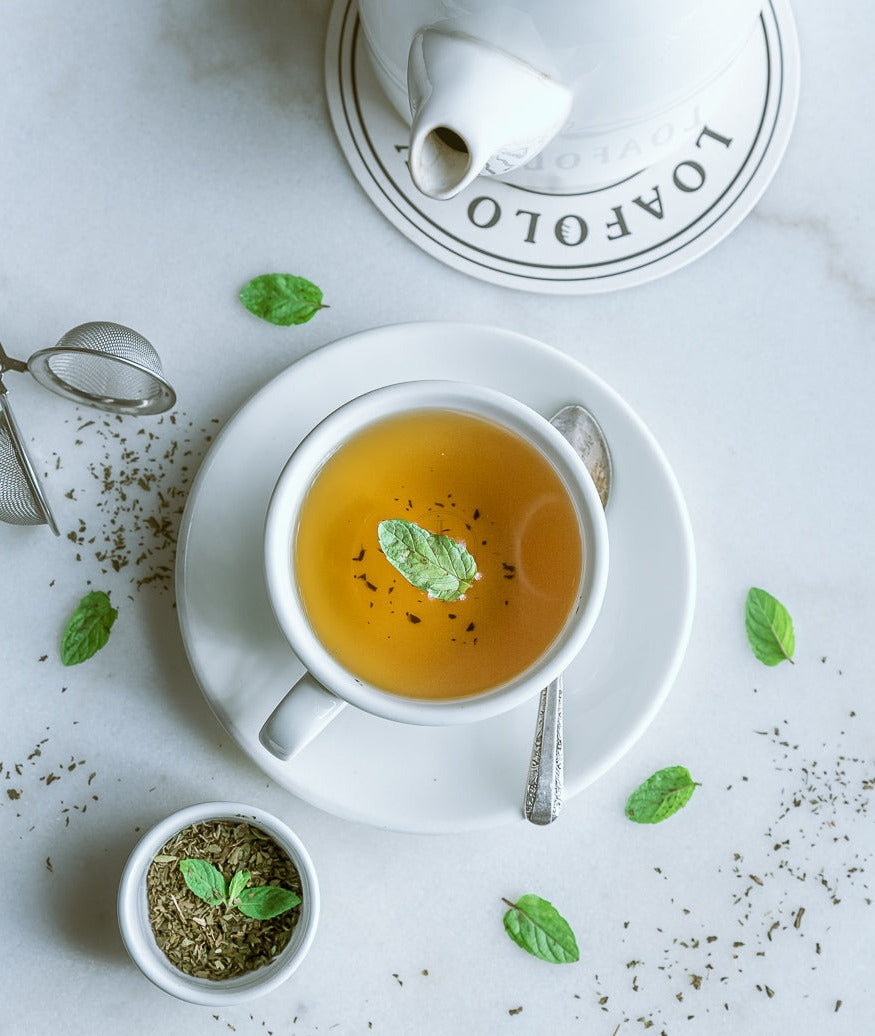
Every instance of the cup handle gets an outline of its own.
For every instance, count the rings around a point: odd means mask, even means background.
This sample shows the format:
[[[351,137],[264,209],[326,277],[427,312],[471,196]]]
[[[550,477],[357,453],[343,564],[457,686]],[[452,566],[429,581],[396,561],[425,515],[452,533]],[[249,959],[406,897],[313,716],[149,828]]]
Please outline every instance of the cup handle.
[[[316,681],[309,673],[305,672],[301,679],[291,688],[259,731],[259,740],[263,747],[283,761],[289,760],[314,739],[347,704]]]

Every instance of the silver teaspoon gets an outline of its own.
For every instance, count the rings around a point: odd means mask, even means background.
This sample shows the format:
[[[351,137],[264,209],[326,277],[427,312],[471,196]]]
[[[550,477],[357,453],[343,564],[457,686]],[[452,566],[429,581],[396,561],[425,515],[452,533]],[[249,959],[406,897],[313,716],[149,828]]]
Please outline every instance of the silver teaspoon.
[[[563,678],[561,674],[543,689],[540,696],[535,733],[524,799],[524,814],[533,824],[546,825],[555,820],[562,807],[564,777],[563,722]],[[612,465],[610,452],[603,432],[593,415],[581,405],[572,404],[564,407],[553,416],[550,422],[569,442],[583,461],[594,483],[602,504],[606,509],[612,481]]]

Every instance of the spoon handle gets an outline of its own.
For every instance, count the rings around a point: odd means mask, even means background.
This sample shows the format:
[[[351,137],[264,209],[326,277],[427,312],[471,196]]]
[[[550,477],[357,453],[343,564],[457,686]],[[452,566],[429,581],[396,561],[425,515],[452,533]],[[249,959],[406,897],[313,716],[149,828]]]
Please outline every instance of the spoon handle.
[[[525,817],[534,824],[545,825],[555,820],[562,808],[564,754],[563,749],[563,678],[561,674],[541,691],[534,739],[524,802]]]

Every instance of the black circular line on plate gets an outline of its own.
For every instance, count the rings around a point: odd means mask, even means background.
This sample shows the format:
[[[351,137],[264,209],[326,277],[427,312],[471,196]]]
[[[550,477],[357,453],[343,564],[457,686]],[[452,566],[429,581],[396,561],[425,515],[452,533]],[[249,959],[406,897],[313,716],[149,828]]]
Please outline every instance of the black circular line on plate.
[[[362,110],[355,73],[360,21],[356,16],[350,47],[350,78],[359,130],[369,146],[369,156],[378,166],[387,181],[413,212],[443,235],[442,239],[435,237],[403,211],[375,175],[356,137],[343,92],[343,75],[342,56],[345,25],[356,1],[349,0],[344,16],[339,45],[339,78],[343,108],[351,138],[364,167],[376,187],[399,216],[418,233],[446,252],[499,276],[550,283],[582,283],[626,275],[663,261],[702,237],[731,212],[751,183],[768,152],[768,143],[772,140],[780,113],[783,96],[783,60],[781,65],[775,112],[767,142],[761,157],[733,201],[696,234],[669,251],[627,268],[583,276],[574,276],[574,271],[595,269],[618,263],[627,263],[665,245],[686,233],[719,205],[740,178],[760,139],[772,90],[772,65],[768,30],[764,16],[760,15],[766,60],[766,86],[762,111],[753,141],[736,174],[715,201],[692,222],[669,237],[641,252],[595,264],[580,264],[569,266],[524,262],[496,254],[471,244],[439,226],[411,202],[383,163],[367,130]],[[530,269],[571,273],[572,276],[552,276],[498,268],[446,245],[446,239],[454,241],[466,248],[502,263],[525,266]],[[769,6],[772,12],[779,51],[783,55],[780,28],[771,0]]]
[[[445,239],[455,240],[471,251],[490,257],[500,263],[524,265],[529,268],[567,272],[583,269],[597,269],[618,263],[628,263],[657,249],[664,249],[667,243],[686,233],[722,202],[743,172],[759,140],[768,100],[770,81],[770,58],[766,44],[766,60],[769,71],[766,80],[765,104],[753,143],[734,176],[722,193],[691,223],[643,251],[600,262],[560,266],[553,264],[527,262],[487,251],[439,226],[423,211],[415,206],[399,187],[398,182],[383,164],[364,123],[361,113],[354,76],[354,43],[353,52],[352,81],[361,132],[371,147],[371,155],[379,166],[386,179],[414,212],[418,213],[423,221],[440,231],[444,239],[438,239],[412,220],[389,196],[366,162],[364,164],[378,188],[387,200],[417,232],[435,242],[440,249],[501,276],[550,282],[555,284],[602,280],[612,277],[620,277],[663,260],[689,246],[725,217],[737,200],[733,201],[729,208],[722,210],[713,221],[669,252],[664,252],[647,261],[618,270],[610,270],[602,274],[591,274],[586,277],[545,277],[497,267],[477,260],[471,256],[448,247]],[[756,173],[755,169],[747,183]]]
[[[753,143],[734,177],[715,201],[691,223],[656,244],[641,252],[598,263],[563,266],[527,262],[490,252],[462,239],[436,224],[411,202],[381,160],[365,127],[355,87],[353,50],[353,83],[362,133],[370,146],[371,157],[377,162],[386,179],[414,212],[418,213],[424,221],[437,229],[447,239],[454,240],[473,252],[488,256],[500,263],[524,265],[530,269],[551,270],[559,272],[570,272],[583,269],[596,269],[618,263],[626,263],[661,248],[681,235],[686,233],[720,204],[741,176],[760,138],[771,86],[771,64],[769,50],[766,44],[767,73],[767,86],[763,110]],[[563,276],[545,277],[501,268],[479,261],[469,255],[447,246],[446,242],[431,235],[398,207],[368,166],[363,154],[356,144],[368,173],[389,202],[415,230],[447,252],[499,275],[555,283],[565,283],[593,281],[627,274],[662,261],[686,247],[705,234],[731,211],[755,175],[761,161],[756,166],[742,189],[727,209],[722,210],[708,225],[670,251],[661,253],[649,260],[621,270],[614,270],[585,277]]]
[[[502,263],[524,266],[529,269],[559,271],[596,270],[606,266],[629,262],[665,246],[687,232],[710,213],[720,204],[741,176],[760,138],[767,108],[771,84],[771,61],[767,43],[765,47],[767,66],[766,89],[762,113],[753,141],[737,172],[718,197],[691,222],[668,237],[640,252],[597,263],[585,263],[570,265],[543,264],[519,260],[478,247],[437,224],[412,202],[402,190],[381,159],[366,128],[359,101],[355,75],[355,50],[358,42],[356,37],[353,44],[352,81],[361,130],[370,148],[370,154],[379,166],[387,181],[421,219],[450,239],[473,251]],[[564,282],[593,280],[622,275],[661,261],[698,239],[727,214],[737,200],[737,196],[728,209],[723,210],[711,223],[676,248],[624,270],[615,270],[586,277],[554,277],[549,279],[556,282]],[[530,279],[546,279],[535,274],[523,274],[513,270],[498,270],[493,266],[472,259],[464,253],[448,247],[440,240],[427,233],[394,203],[369,168],[368,170],[375,183],[402,216],[418,231],[452,254],[497,273]],[[748,185],[755,174],[757,166],[744,186]],[[357,35],[359,26],[358,21],[353,32]]]

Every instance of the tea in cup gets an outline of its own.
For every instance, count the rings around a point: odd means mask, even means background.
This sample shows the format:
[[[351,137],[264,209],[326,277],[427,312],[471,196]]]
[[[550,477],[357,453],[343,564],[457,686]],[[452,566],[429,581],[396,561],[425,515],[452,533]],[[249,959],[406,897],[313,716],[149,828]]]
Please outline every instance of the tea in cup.
[[[494,716],[527,700],[564,670],[583,645],[598,615],[608,575],[608,539],[603,509],[587,470],[570,445],[544,418],[520,402],[493,389],[452,381],[417,381],[382,387],[344,404],[309,433],[293,453],[279,477],[268,508],[265,533],[265,570],[269,596],[279,627],[308,671],[277,707],[260,732],[261,743],[280,759],[294,756],[347,702],[389,720],[430,725],[470,722]]]

